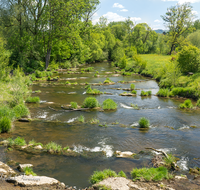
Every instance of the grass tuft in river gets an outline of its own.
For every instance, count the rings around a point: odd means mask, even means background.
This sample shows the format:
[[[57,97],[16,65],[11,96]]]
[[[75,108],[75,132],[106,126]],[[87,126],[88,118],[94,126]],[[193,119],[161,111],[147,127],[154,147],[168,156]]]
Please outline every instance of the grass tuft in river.
[[[37,97],[29,97],[26,99],[26,103],[39,103],[40,102],[40,98],[36,96]]]
[[[77,102],[70,102],[71,108],[73,109],[77,109],[78,107],[78,106]]]
[[[37,174],[33,172],[32,168],[28,167],[25,167],[23,170],[26,176],[27,175],[37,176]]]
[[[152,92],[150,91],[148,91],[144,92],[146,91],[141,91],[141,96],[151,96]]]
[[[104,101],[102,107],[104,110],[113,110],[117,109],[117,105],[112,99],[108,99]]]
[[[188,99],[184,101],[184,103],[179,105],[179,108],[184,109],[189,108],[193,108],[193,105],[190,99]]]
[[[85,122],[85,118],[82,114],[78,119],[79,122],[84,123]]]
[[[141,119],[140,117],[139,124],[140,128],[149,128],[150,124],[149,120],[144,117],[142,117]]]
[[[94,108],[99,106],[98,100],[96,98],[92,97],[88,97],[84,100],[83,105],[83,107],[86,108]]]
[[[92,118],[90,121],[90,124],[98,124],[99,122],[100,121],[96,118]]]

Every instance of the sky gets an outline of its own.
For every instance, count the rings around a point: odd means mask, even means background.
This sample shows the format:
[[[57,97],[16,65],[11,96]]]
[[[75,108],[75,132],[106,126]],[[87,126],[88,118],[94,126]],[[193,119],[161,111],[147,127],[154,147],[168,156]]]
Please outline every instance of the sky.
[[[97,8],[97,12],[96,12],[93,17],[93,21],[94,25],[98,21],[101,16],[103,16],[107,18],[109,22],[116,21],[123,21],[129,17],[130,17],[132,21],[137,24],[138,23],[147,23],[153,30],[160,29],[166,30],[161,15],[163,15],[167,12],[167,8],[171,8],[169,7],[174,6],[178,3],[181,4],[186,2],[190,2],[193,8],[193,12],[196,16],[196,20],[200,18],[200,0],[100,0],[100,4]]]

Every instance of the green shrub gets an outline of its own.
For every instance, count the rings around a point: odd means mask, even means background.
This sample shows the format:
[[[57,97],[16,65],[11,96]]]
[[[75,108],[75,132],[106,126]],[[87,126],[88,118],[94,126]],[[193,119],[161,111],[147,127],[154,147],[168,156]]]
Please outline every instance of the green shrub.
[[[82,114],[78,119],[79,122],[84,123],[85,122],[85,118]]]
[[[169,97],[170,93],[170,90],[168,89],[159,89],[159,91],[157,93],[158,96],[163,97]]]
[[[0,105],[0,118],[5,117],[7,117],[11,119],[12,121],[15,117],[15,113],[14,110],[10,108],[6,105],[2,105],[1,107]]]
[[[126,174],[122,171],[121,170],[118,174],[118,177],[122,177],[127,178]]]
[[[196,106],[199,107],[200,107],[200,98],[197,102]]]
[[[125,55],[120,59],[119,64],[120,69],[122,69],[126,68],[127,64],[127,59]]]
[[[61,66],[63,69],[67,69],[72,67],[71,63],[69,62],[71,61],[65,61],[65,62],[61,64]]]
[[[150,91],[148,91],[144,92],[146,91],[141,91],[141,96],[149,96],[153,93]]]
[[[41,71],[37,70],[36,69],[35,74],[36,78],[42,78],[43,77],[43,73]]]
[[[83,107],[86,108],[94,108],[99,106],[99,104],[97,99],[92,97],[89,97],[85,99],[83,103]]]
[[[9,117],[5,116],[3,117],[1,117],[0,120],[0,133],[8,132],[11,128],[12,124],[11,119]]]
[[[51,141],[51,142],[45,145],[45,149],[46,147],[47,151],[52,152],[57,152],[57,153],[61,152],[62,148],[61,145],[56,144],[56,143]]]
[[[111,83],[113,83],[113,81],[108,78],[106,78],[106,81],[105,79],[104,84]]]
[[[85,68],[84,71],[87,72],[92,72],[94,69],[94,67],[87,67],[89,68]]]
[[[184,103],[179,105],[179,108],[183,109],[186,108],[193,108],[193,105],[190,99],[188,99],[184,101]]]
[[[88,87],[86,93],[87,94],[94,95],[98,95],[102,94],[102,92],[96,89],[92,89],[91,87]]]
[[[90,178],[90,182],[93,184],[99,183],[101,181],[107,178],[112,177],[117,177],[117,176],[116,172],[113,171],[109,169],[105,169],[107,170],[99,171],[95,171],[91,177]]]
[[[172,175],[169,174],[167,168],[163,167],[158,167],[160,168],[144,168],[138,169],[136,168],[132,170],[131,175],[133,179],[133,181],[138,180],[155,181],[162,181],[164,179],[168,179],[172,178]]]
[[[176,87],[175,89],[174,87],[170,93],[170,96],[179,96],[188,98],[192,98],[196,97],[197,92],[195,88],[189,87],[184,87],[186,88],[180,87]]]
[[[23,104],[20,104],[16,106],[13,108],[13,110],[15,113],[15,118],[18,118],[16,119],[20,118],[30,115],[29,109]]]
[[[69,150],[69,146],[65,147],[64,146],[63,151],[65,151]]]
[[[103,102],[103,106],[102,106],[104,110],[113,110],[117,108],[117,104],[111,99],[108,99]]]
[[[37,97],[29,97],[26,99],[26,103],[39,103],[40,102],[40,98],[36,96]]]
[[[37,176],[37,174],[33,172],[32,168],[28,167],[25,167],[23,170],[26,176],[27,175]]]
[[[24,138],[16,137],[18,138],[14,139],[14,145],[21,146],[22,146],[26,145],[26,140],[25,142]]]
[[[133,84],[130,85],[131,90],[134,90],[135,89],[135,85]]]
[[[137,94],[137,91],[136,90],[132,90],[131,93],[133,94]]]
[[[68,81],[67,80],[65,84],[72,84]]]
[[[77,102],[70,102],[71,108],[73,109],[77,109],[78,107],[78,106]]]
[[[147,128],[151,125],[150,124],[149,120],[144,117],[142,117],[141,119],[140,117],[139,124],[140,128]]]

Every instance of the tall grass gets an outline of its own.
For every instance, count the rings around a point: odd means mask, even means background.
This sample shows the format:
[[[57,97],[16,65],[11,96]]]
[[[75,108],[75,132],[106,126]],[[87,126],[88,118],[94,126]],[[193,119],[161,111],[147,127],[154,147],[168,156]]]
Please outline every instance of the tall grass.
[[[99,106],[99,104],[97,99],[92,97],[89,97],[85,99],[83,103],[83,107],[86,108],[94,108]]]
[[[163,167],[158,167],[160,168],[144,168],[138,169],[136,168],[132,170],[131,175],[133,179],[133,181],[138,180],[155,181],[162,181],[164,179],[168,179],[172,178],[172,175],[169,174],[167,168]]]
[[[0,120],[0,133],[4,133],[10,131],[12,124],[11,119],[9,117],[3,116],[5,117],[1,117]]]
[[[140,128],[147,128],[151,125],[150,124],[149,120],[144,117],[142,117],[141,119],[140,117],[139,124]]]
[[[20,104],[16,106],[13,108],[13,110],[15,113],[15,117],[18,118],[24,117],[30,115],[29,109],[23,104]]]
[[[77,102],[70,102],[71,108],[73,109],[77,109],[78,107],[78,106]]]
[[[146,91],[141,91],[141,96],[149,96],[153,93],[150,91],[148,91],[144,92]]]
[[[157,93],[158,96],[163,97],[169,97],[170,93],[170,90],[168,89],[164,89],[163,88],[159,89],[159,91]]]
[[[193,105],[190,99],[188,99],[184,101],[184,103],[179,105],[179,108],[183,109],[188,108],[193,108]]]
[[[130,85],[131,90],[134,90],[135,89],[135,85],[133,84]]]
[[[26,99],[26,103],[39,103],[40,102],[40,98],[36,96],[37,97],[29,97]]]
[[[111,99],[108,99],[104,101],[103,104],[102,108],[105,110],[113,110],[117,108],[117,104]]]

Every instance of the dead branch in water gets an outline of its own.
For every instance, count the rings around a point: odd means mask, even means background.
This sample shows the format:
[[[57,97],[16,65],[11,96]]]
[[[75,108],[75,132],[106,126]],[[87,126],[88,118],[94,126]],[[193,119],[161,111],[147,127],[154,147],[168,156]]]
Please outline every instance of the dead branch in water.
[[[168,159],[169,158],[167,154],[163,151],[158,150],[153,148],[144,148],[147,149],[154,150],[156,152],[161,153]]]

